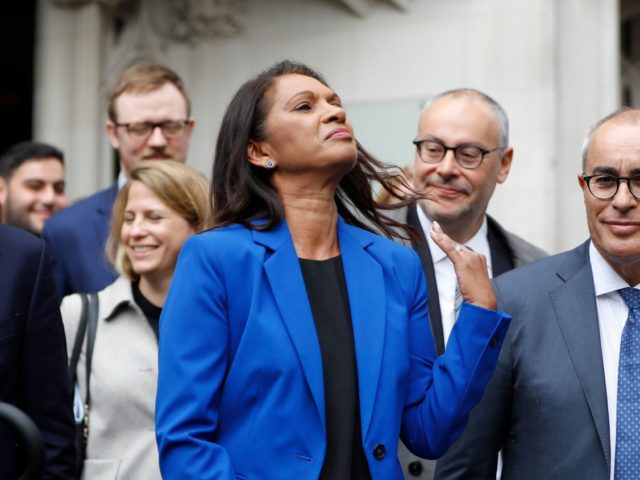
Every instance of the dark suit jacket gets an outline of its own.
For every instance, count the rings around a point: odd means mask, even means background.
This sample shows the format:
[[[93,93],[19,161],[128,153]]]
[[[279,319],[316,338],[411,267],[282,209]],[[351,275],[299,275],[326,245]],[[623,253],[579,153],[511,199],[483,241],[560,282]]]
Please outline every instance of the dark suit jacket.
[[[507,231],[495,220],[487,215],[488,230],[487,235],[491,256],[493,275],[495,277],[510,270],[546,256],[546,252],[527,242],[523,239]],[[405,209],[398,211],[404,216],[403,220],[410,225],[414,226],[420,233],[421,240],[411,245],[418,252],[427,280],[429,295],[429,302],[430,320],[432,331],[436,345],[436,350],[439,355],[443,353],[445,347],[438,291],[432,257],[417,214],[417,205],[415,204]]]
[[[546,256],[546,253],[518,236],[507,231],[495,220],[487,215],[488,230],[487,235],[491,255],[492,267],[494,277],[510,270]],[[445,348],[438,289],[431,253],[417,214],[417,204],[408,207],[392,211],[392,217],[413,226],[420,234],[420,239],[411,244],[418,254],[426,277],[429,295],[429,319],[437,353],[441,355]],[[399,457],[403,466],[403,472],[406,478],[414,479],[419,478],[424,480],[433,478],[435,467],[435,462],[422,460],[409,452],[402,444],[399,451]]]
[[[606,391],[594,287],[587,242],[574,250],[542,260],[499,277],[495,281],[499,303],[503,309],[513,315],[513,321],[502,351],[497,369],[480,404],[472,414],[468,428],[460,439],[438,463],[436,479],[495,479],[497,453],[502,447],[504,464],[502,480],[574,479],[609,480],[611,454]]]
[[[75,459],[74,436],[75,428],[71,409],[72,401],[67,373],[67,359],[64,333],[44,245],[40,239],[22,230],[0,224],[0,401],[12,404],[24,411],[37,425],[43,436],[46,453],[45,478],[74,478],[74,463]],[[17,465],[14,433],[3,426],[0,430],[0,479],[15,479]]]
[[[117,279],[117,273],[107,260],[104,251],[109,229],[112,208],[117,192],[117,186],[115,185],[93,195],[58,213],[45,223],[43,236],[48,246],[53,269],[58,300],[71,293],[84,292],[98,292]]]

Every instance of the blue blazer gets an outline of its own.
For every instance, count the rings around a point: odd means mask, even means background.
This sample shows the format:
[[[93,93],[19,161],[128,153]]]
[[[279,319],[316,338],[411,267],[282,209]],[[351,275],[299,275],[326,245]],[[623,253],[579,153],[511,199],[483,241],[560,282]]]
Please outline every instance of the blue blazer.
[[[44,439],[46,459],[44,479],[75,479],[75,426],[71,410],[72,400],[67,372],[67,359],[65,337],[59,309],[55,297],[50,267],[42,240],[31,234],[14,227],[0,224],[0,401],[10,403],[24,411],[37,425]],[[16,478],[16,462],[15,432],[9,432],[4,424],[0,422],[0,479],[9,480]]]
[[[165,479],[315,479],[320,475],[326,448],[324,391],[321,353],[299,263],[286,223],[270,231],[255,231],[236,225],[191,237],[183,247],[160,322],[159,378],[156,411],[156,428],[162,473]],[[373,479],[403,478],[396,453],[400,435],[411,450],[423,457],[438,457],[461,434],[470,409],[478,402],[493,371],[510,316],[465,304],[446,354],[437,360],[428,323],[426,285],[416,252],[338,220],[338,234],[352,318],[357,365],[363,446]]]
[[[81,292],[97,292],[115,281],[117,273],[105,257],[105,246],[109,231],[112,208],[117,192],[117,185],[107,188],[63,210],[45,222],[43,237],[48,245],[54,272],[54,279],[59,303],[65,295]]]

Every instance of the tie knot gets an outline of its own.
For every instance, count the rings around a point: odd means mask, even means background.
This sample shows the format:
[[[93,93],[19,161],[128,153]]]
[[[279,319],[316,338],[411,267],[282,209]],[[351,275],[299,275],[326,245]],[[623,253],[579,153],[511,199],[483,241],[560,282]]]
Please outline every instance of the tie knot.
[[[636,310],[640,309],[640,290],[633,288],[627,287],[619,290],[620,294],[630,310]]]

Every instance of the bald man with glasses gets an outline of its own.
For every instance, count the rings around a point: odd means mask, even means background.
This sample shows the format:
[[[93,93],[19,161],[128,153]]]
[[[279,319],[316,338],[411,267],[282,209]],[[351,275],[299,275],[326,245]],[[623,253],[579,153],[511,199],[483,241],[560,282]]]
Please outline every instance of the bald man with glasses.
[[[190,114],[190,101],[182,80],[176,73],[163,65],[153,64],[137,64],[124,71],[111,90],[108,103],[108,119],[106,128],[111,144],[118,153],[120,164],[120,175],[116,184],[87,198],[53,217],[45,223],[43,236],[49,246],[53,267],[58,299],[75,292],[94,292],[102,289],[114,281],[117,275],[114,269],[107,261],[104,253],[113,203],[119,188],[126,182],[128,172],[142,160],[170,160],[185,162],[195,121]]]
[[[502,107],[493,99],[484,93],[473,89],[458,89],[442,93],[432,98],[425,106],[420,116],[417,136],[415,141],[416,151],[413,167],[414,188],[429,195],[417,204],[391,212],[395,219],[409,223],[422,232],[421,240],[410,244],[419,254],[428,283],[430,322],[438,354],[443,353],[456,317],[456,307],[460,303],[453,264],[428,235],[433,221],[437,221],[445,232],[458,243],[485,255],[490,276],[495,276],[545,256],[544,252],[523,239],[507,231],[495,220],[486,214],[489,202],[496,186],[507,179],[514,151],[509,145],[508,119]],[[406,479],[432,479],[435,463],[416,458],[401,445],[399,455]]]
[[[628,480],[640,478],[640,300],[640,109],[622,109],[602,119],[587,132],[583,146],[583,171],[577,180],[583,194],[590,239],[576,248],[503,275],[494,281],[500,307],[514,316],[497,367],[479,406],[472,412],[468,426],[462,436],[438,463],[436,479],[494,479],[496,472],[495,456],[500,449],[503,453],[502,480],[563,480],[567,479]]]

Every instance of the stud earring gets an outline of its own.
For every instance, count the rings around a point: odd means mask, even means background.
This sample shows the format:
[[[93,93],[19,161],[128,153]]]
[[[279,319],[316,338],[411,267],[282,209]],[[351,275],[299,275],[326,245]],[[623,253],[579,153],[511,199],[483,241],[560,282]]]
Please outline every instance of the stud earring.
[[[273,169],[275,166],[275,164],[270,160],[266,162],[265,166],[269,169]]]

